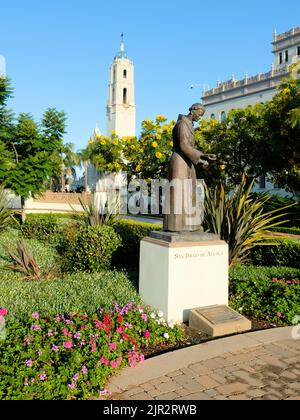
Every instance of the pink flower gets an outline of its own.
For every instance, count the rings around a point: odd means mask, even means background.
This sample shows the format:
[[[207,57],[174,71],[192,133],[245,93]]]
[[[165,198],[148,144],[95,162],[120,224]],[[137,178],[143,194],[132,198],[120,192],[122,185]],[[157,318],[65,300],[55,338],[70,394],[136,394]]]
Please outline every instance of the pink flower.
[[[41,381],[45,381],[46,379],[46,374],[44,373],[42,374],[40,374],[39,377]]]
[[[116,330],[116,331],[118,334],[122,334],[122,333],[124,329],[124,327],[120,326],[122,327],[118,327]]]
[[[48,334],[48,338],[49,337],[53,336],[53,332],[50,330],[49,329],[47,336]]]
[[[145,322],[148,322],[148,318],[147,314],[142,314],[141,317]]]
[[[107,366],[109,365],[109,361],[103,356],[102,355],[101,362],[101,363]]]
[[[87,386],[90,386],[90,381],[86,381]]]
[[[277,315],[279,318],[282,318],[283,316],[284,315],[280,312],[278,312]]]
[[[59,350],[59,347],[53,344],[52,347],[52,352],[53,350],[56,354]]]
[[[83,364],[82,371],[83,375],[86,375],[88,372],[88,370],[86,366],[84,365]]]
[[[68,389],[74,389],[75,388],[75,384],[73,380],[71,384],[68,384]]]
[[[80,332],[76,332],[74,335],[75,340],[76,339],[80,339],[81,335]]]
[[[110,365],[111,367],[111,368],[115,369],[117,366],[117,362],[115,361],[111,361]]]
[[[0,310],[0,316],[4,316],[3,317],[7,315],[8,311],[6,310],[8,309],[2,308]]]
[[[117,343],[109,343],[109,346],[110,350],[116,350],[117,348]]]
[[[78,373],[74,375],[73,379],[74,381],[78,381],[79,377],[79,374]]]
[[[147,329],[144,333],[144,337],[148,340],[150,339],[150,333]]]
[[[69,341],[67,342],[63,342],[63,347],[67,349],[71,349],[73,346],[73,341]]]
[[[39,313],[38,312],[34,312],[32,315],[33,318],[37,320],[39,319]]]
[[[95,343],[93,342],[91,345],[91,352],[94,353],[95,352],[97,347]]]
[[[33,364],[32,360],[26,360],[25,363],[27,367],[31,368],[33,365]]]
[[[72,337],[72,333],[66,329],[64,329],[66,328],[62,329],[62,332],[64,336],[72,338],[70,337]]]
[[[42,351],[40,350],[38,351],[37,352],[38,356],[41,357],[42,355]]]
[[[35,324],[34,323],[31,327],[31,330],[34,331],[40,331],[41,329],[41,327],[39,325]]]

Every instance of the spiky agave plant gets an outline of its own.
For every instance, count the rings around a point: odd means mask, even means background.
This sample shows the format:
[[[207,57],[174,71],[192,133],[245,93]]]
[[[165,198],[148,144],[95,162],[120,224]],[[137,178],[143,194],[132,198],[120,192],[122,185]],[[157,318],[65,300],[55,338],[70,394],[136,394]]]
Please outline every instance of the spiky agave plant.
[[[277,242],[269,231],[273,227],[278,226],[287,222],[287,220],[277,220],[288,215],[283,211],[293,205],[286,206],[279,209],[264,213],[264,205],[269,198],[260,199],[251,197],[251,193],[255,180],[247,187],[246,176],[243,176],[242,182],[233,193],[226,195],[224,187],[221,183],[214,191],[210,191],[205,184],[204,229],[216,234],[229,245],[229,262],[231,266],[237,263],[247,261],[250,249],[258,245],[277,245]]]
[[[84,211],[84,220],[86,225],[90,226],[109,225],[113,225],[116,220],[120,205],[119,206],[120,201],[118,197],[114,197],[114,198],[110,200],[108,207],[101,211],[101,207],[97,206],[95,202],[91,202],[85,203],[80,199],[80,203]]]
[[[17,247],[15,252],[11,251],[10,249],[6,249],[9,256],[11,264],[5,266],[6,269],[24,274],[27,279],[36,281],[47,280],[54,276],[54,271],[52,270],[46,273],[41,270],[35,258],[32,254],[23,240],[18,242]]]

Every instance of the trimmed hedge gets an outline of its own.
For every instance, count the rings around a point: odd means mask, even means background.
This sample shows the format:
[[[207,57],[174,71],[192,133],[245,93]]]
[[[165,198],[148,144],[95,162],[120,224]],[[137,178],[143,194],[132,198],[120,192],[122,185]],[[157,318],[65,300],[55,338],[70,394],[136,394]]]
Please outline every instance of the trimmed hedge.
[[[158,230],[162,230],[162,228],[158,225],[151,224],[127,220],[123,220],[116,222],[114,226],[115,231],[119,234],[122,239],[122,246],[116,252],[114,256],[113,261],[114,266],[118,268],[137,269],[139,268],[140,249],[140,244],[141,240],[149,235],[151,231]]]
[[[263,245],[257,246],[250,251],[249,258],[252,264],[258,266],[282,266],[291,267],[295,268],[300,269],[300,241],[289,239],[276,239],[279,245]]]
[[[113,255],[122,243],[120,235],[110,226],[101,225],[103,226],[82,226],[76,231],[74,240],[69,242],[69,249],[64,256],[63,269],[70,271],[79,271],[94,272],[111,268],[111,264]]]
[[[291,325],[295,316],[300,315],[300,269],[281,267],[256,267],[238,266],[230,269],[230,306],[247,316],[258,319],[276,323],[278,325]]]
[[[293,235],[300,235],[300,228],[294,227],[275,227],[277,228],[273,228],[272,231],[281,233],[285,233]]]
[[[85,313],[92,316],[100,307],[110,305],[114,302],[118,302],[121,306],[129,301],[133,301],[137,303],[143,303],[131,281],[129,275],[123,272],[111,271],[99,271],[101,272],[91,274],[85,273],[66,274],[54,280],[49,281],[33,282],[24,281],[21,274],[6,272],[0,272],[0,307],[6,307],[9,313],[8,320],[11,316],[15,319],[22,320],[26,320],[31,313],[37,311],[43,316],[54,316],[59,313]]]

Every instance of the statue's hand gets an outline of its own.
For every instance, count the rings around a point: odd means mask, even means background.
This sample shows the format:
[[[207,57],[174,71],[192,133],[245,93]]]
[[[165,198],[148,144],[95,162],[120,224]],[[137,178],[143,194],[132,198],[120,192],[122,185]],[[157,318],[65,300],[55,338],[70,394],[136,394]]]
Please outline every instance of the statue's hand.
[[[214,154],[208,154],[204,156],[206,157],[205,158],[211,161],[215,161],[217,160],[217,156]]]
[[[209,162],[205,160],[200,159],[198,163],[198,164],[203,166],[204,168],[208,168],[209,166]]]

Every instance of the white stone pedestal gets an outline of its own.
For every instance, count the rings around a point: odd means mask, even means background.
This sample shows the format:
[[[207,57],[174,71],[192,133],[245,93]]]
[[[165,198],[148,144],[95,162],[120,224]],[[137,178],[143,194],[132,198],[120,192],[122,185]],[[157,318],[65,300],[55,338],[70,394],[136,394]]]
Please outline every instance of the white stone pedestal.
[[[164,312],[165,318],[168,322],[172,321],[177,323],[186,322],[189,318],[189,310],[196,308],[217,305],[228,305],[229,282],[228,277],[228,245],[223,241],[214,240],[203,242],[170,243],[152,238],[146,238],[141,241],[139,292],[146,303]]]

